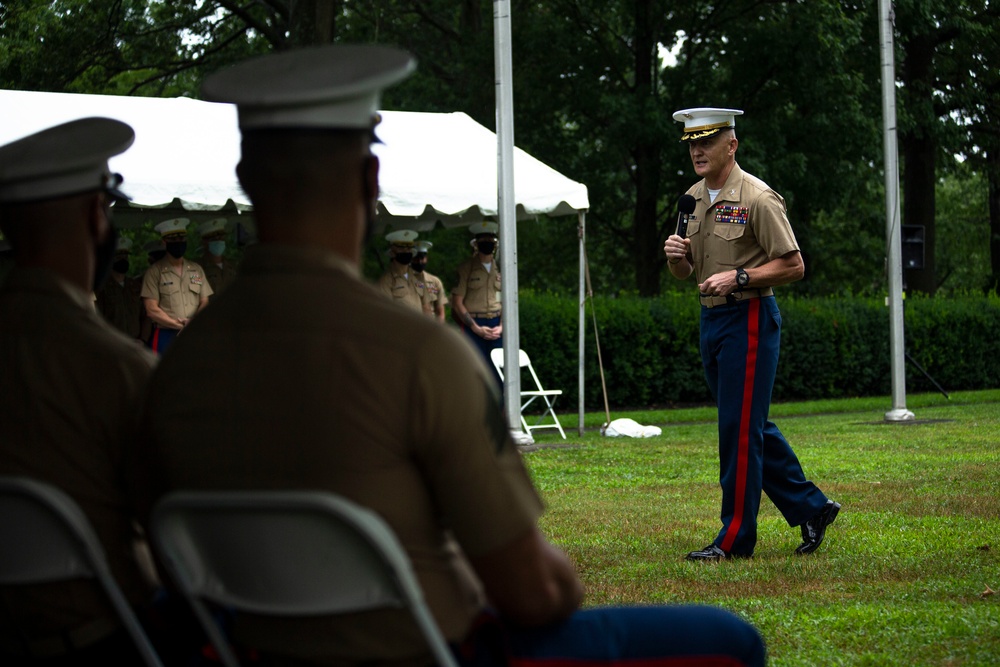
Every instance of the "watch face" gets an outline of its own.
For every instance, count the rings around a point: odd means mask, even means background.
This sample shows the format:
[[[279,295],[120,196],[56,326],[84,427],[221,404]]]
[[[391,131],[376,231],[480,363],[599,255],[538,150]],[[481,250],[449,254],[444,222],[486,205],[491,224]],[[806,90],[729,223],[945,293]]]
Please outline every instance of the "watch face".
[[[746,272],[741,270],[742,271],[738,271],[737,280],[738,285],[742,286],[746,286],[749,281],[749,276]]]

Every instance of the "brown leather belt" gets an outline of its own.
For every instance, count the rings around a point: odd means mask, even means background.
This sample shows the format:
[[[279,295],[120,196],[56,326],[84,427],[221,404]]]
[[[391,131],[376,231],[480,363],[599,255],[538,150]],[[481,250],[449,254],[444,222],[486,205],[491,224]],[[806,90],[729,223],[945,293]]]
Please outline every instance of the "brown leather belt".
[[[703,307],[710,308],[727,305],[734,305],[739,302],[754,298],[773,296],[774,293],[771,287],[760,289],[750,289],[734,292],[728,296],[714,296],[700,295],[700,302]]]
[[[485,318],[489,319],[496,318],[501,316],[501,311],[498,311],[494,313],[472,312],[469,312],[469,315],[474,318]]]

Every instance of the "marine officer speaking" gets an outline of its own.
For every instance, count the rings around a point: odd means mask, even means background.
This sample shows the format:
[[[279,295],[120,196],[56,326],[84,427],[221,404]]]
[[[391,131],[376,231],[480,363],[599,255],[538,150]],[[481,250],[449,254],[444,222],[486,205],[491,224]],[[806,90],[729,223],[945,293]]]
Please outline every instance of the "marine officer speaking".
[[[788,219],[783,198],[761,180],[743,171],[734,159],[738,145],[734,118],[744,112],[736,109],[696,108],[675,112],[674,119],[685,124],[681,140],[687,142],[695,173],[703,178],[686,192],[697,201],[684,235],[673,234],[663,244],[670,271],[679,280],[695,274],[701,301],[700,346],[705,375],[718,410],[722,528],[711,544],[686,556],[689,561],[713,561],[752,556],[757,542],[757,518],[762,490],[772,500],[790,526],[800,526],[803,541],[794,552],[802,555],[815,551],[823,540],[827,526],[836,518],[840,505],[828,499],[813,482],[807,480],[795,454],[777,426],[767,418],[779,355],[781,318],[772,288],[802,279],[805,267]]]

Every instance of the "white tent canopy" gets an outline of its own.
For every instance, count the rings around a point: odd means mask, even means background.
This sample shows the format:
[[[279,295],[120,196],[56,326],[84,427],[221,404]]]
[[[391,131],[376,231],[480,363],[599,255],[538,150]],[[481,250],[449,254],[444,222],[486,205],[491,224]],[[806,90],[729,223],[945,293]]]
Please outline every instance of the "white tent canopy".
[[[128,151],[111,159],[110,167],[125,177],[123,188],[133,199],[129,206],[116,211],[116,220],[126,225],[181,215],[194,218],[236,215],[253,209],[237,181],[235,170],[241,149],[235,106],[180,98],[155,98],[0,90],[0,145],[62,122],[89,116],[104,116],[127,122],[136,132],[136,141]],[[437,224],[454,227],[497,215],[496,135],[464,113],[427,113],[384,111],[377,132],[383,142],[372,149],[381,158],[379,220],[382,225],[428,229]],[[519,149],[514,151],[518,219],[544,214],[562,216],[588,209],[587,187],[569,179]]]
[[[240,187],[234,172],[240,156],[240,137],[235,106],[180,98],[157,98],[0,90],[0,145],[64,122],[95,115],[122,120],[135,129],[136,141],[128,151],[110,160],[110,168],[124,176],[123,190],[133,198],[129,204],[115,206],[115,223],[124,226],[136,226],[175,217],[186,217],[196,221],[222,216],[232,218],[253,211],[248,198]],[[428,230],[438,224],[451,228],[498,216],[498,144],[496,135],[464,113],[427,113],[384,111],[376,132],[383,143],[372,148],[380,160],[380,187],[377,222],[380,231],[388,227]],[[583,429],[584,279],[584,220],[589,204],[587,187],[566,177],[516,147],[513,151],[513,185],[516,219],[529,219],[542,213],[553,217],[577,213],[580,256],[578,351],[579,357],[579,429]],[[517,285],[516,274],[510,284]]]

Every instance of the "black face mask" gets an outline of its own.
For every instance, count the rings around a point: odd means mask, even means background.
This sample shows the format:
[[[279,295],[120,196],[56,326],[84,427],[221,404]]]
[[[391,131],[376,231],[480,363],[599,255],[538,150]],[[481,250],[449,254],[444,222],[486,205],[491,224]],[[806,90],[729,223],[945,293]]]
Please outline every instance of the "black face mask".
[[[496,245],[493,241],[482,241],[477,243],[477,248],[479,253],[485,255],[491,255],[495,251]]]
[[[130,267],[129,260],[127,259],[122,259],[114,262],[112,266],[113,271],[119,273],[123,274],[127,273]]]
[[[416,261],[416,260],[411,263],[411,267],[417,272],[424,272],[427,262],[425,261]]]
[[[397,253],[394,258],[399,263],[403,265],[409,265],[413,257],[412,253],[407,253]]]
[[[119,236],[118,230],[112,226],[108,235],[104,242],[97,245],[94,250],[95,260],[95,270],[93,282],[93,290],[96,291],[101,288],[109,276],[117,247],[117,243]]]
[[[179,241],[177,242],[170,242],[166,243],[166,252],[176,259],[183,257],[186,251],[187,247],[186,241]]]

